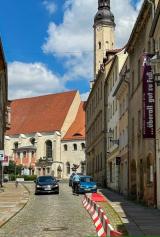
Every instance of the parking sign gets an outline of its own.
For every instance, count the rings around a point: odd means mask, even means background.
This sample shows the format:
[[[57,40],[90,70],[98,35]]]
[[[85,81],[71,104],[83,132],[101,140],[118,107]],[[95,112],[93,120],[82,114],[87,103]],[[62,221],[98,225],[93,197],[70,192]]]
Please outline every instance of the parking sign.
[[[4,159],[4,150],[0,150],[0,161],[3,161]]]

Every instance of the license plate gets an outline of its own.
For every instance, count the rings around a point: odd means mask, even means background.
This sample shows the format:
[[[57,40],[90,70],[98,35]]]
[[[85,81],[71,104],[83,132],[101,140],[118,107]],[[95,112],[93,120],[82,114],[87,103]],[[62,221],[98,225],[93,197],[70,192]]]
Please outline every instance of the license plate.
[[[50,191],[51,189],[52,188],[48,187],[43,190],[47,191]]]
[[[85,189],[85,191],[91,191],[91,189]]]

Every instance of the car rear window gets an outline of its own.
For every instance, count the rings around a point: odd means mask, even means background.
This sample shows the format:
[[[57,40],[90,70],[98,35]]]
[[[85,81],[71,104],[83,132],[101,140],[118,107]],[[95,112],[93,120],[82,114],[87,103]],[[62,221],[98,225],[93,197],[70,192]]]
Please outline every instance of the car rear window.
[[[80,178],[81,182],[92,182],[93,180],[93,178],[91,177],[82,177]]]
[[[44,182],[54,180],[56,179],[51,176],[42,176],[44,177],[39,177],[38,180],[40,182]]]

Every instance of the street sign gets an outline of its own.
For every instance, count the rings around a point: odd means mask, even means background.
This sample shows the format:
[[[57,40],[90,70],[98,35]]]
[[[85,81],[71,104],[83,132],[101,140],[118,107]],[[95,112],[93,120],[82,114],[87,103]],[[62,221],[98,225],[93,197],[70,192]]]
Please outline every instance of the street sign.
[[[3,161],[4,159],[4,150],[0,150],[0,161]]]

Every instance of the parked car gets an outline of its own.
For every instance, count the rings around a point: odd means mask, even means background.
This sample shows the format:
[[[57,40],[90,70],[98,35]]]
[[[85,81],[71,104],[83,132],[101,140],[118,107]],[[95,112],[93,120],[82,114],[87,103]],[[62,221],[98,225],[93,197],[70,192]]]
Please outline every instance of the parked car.
[[[35,194],[46,193],[54,193],[59,194],[59,186],[58,182],[55,177],[49,176],[39,176],[35,181]]]
[[[96,182],[94,182],[92,177],[90,176],[81,176],[80,179],[79,189],[79,193],[83,193],[90,192],[94,193],[97,192],[97,186]]]

